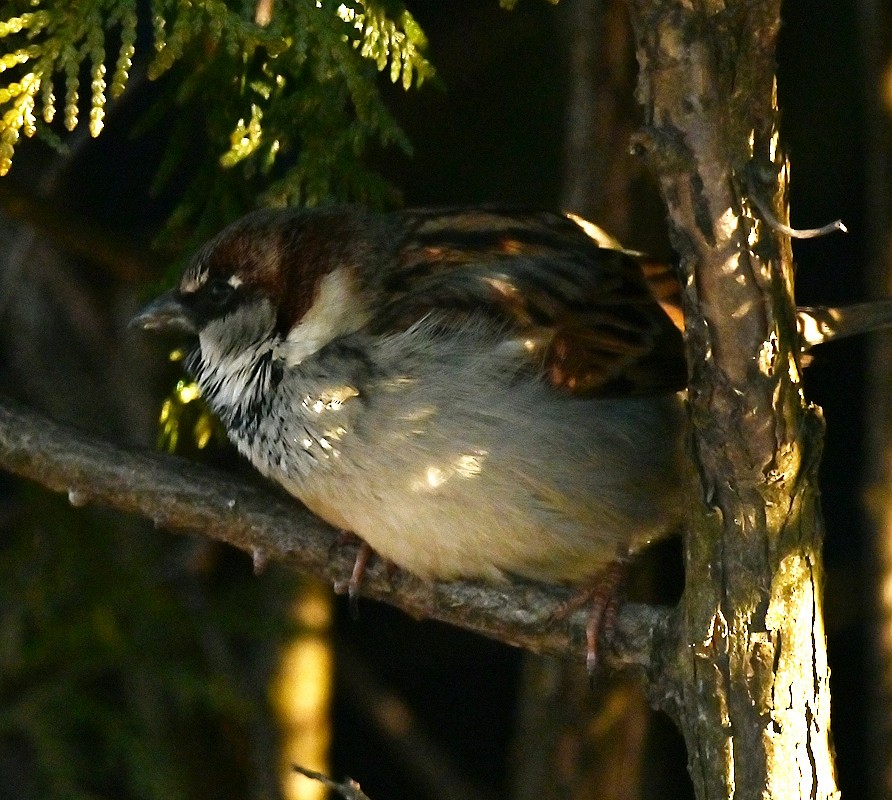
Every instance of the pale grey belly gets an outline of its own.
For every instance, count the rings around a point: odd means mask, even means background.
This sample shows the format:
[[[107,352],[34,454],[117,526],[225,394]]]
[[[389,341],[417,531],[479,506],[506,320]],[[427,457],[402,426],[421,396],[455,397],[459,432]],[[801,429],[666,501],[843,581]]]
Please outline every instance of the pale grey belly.
[[[511,573],[533,579],[573,583],[587,580],[616,556],[669,532],[679,517],[681,415],[676,396],[623,402],[560,400],[540,408],[541,391],[500,407],[456,409],[456,398],[442,407],[407,401],[379,405],[360,420],[347,420],[339,439],[324,439],[321,433],[297,446],[301,431],[288,434],[292,444],[267,473],[331,524],[356,533],[382,556],[420,577],[446,579],[461,577],[499,579]],[[313,462],[305,469],[308,452],[313,451]]]

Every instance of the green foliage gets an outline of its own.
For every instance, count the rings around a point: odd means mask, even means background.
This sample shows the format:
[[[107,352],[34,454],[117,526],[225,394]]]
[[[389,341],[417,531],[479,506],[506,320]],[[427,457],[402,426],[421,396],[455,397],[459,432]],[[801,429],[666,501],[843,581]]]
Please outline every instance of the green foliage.
[[[408,142],[383,103],[375,76],[380,69],[405,86],[421,84],[432,72],[423,56],[424,36],[407,12],[400,11],[396,21],[385,15],[381,2],[334,3],[327,0],[295,0],[274,5],[275,13],[266,28],[241,19],[231,26],[235,14],[216,4],[221,16],[206,20],[207,29],[202,48],[183,49],[181,37],[194,35],[202,19],[194,6],[159,28],[168,42],[150,68],[151,76],[170,68],[168,102],[180,110],[171,123],[171,146],[155,187],[180,177],[194,163],[197,138],[218,149],[222,141],[229,144],[212,162],[201,162],[169,227],[177,251],[188,251],[223,224],[256,204],[310,206],[345,198],[379,207],[395,200],[390,187],[362,161],[370,142],[410,149]]]
[[[426,37],[410,14],[398,3],[381,0],[279,0],[270,4],[244,0],[150,0],[152,44],[143,48],[138,36],[137,0],[19,0],[0,7],[0,70],[8,81],[0,86],[0,175],[9,171],[20,135],[51,134],[57,114],[56,83],[64,86],[63,125],[69,131],[78,126],[82,109],[80,80],[89,69],[89,131],[97,137],[104,127],[107,102],[125,92],[135,62],[142,63],[149,79],[165,77],[169,101],[184,111],[175,118],[171,146],[159,182],[182,173],[186,162],[192,182],[174,223],[194,222],[199,237],[264,191],[261,203],[315,205],[338,197],[380,205],[390,199],[389,188],[363,165],[361,158],[371,141],[409,151],[409,144],[384,105],[375,78],[375,69],[405,88],[421,85],[434,71],[424,55]],[[203,140],[215,155],[195,165],[195,142]],[[108,51],[115,53],[111,83],[106,82]]]
[[[178,381],[163,403],[159,417],[158,449],[171,453],[194,455],[210,445],[220,446],[227,441],[224,428],[208,407],[201,395],[198,385],[194,380],[184,377]],[[171,361],[178,362],[183,359],[183,350],[177,349],[170,354]],[[183,441],[183,436],[187,437],[187,441]]]
[[[29,1],[8,4],[0,17],[0,39],[4,40],[4,53],[0,58],[0,72],[11,71],[13,77],[0,90],[0,108],[6,108],[0,119],[0,175],[5,175],[10,169],[16,144],[22,132],[29,138],[39,132],[41,124],[49,126],[56,117],[55,75],[64,75],[65,99],[63,109],[64,127],[71,132],[78,124],[80,111],[80,73],[82,64],[90,64],[90,94],[89,127],[92,136],[98,136],[103,127],[106,101],[106,31],[117,30],[118,50],[110,92],[113,98],[120,96],[127,83],[135,50],[137,20],[135,0],[119,0],[115,2],[49,3]]]
[[[421,54],[427,43],[423,32],[408,11],[402,10],[398,24],[388,19],[383,9],[370,2],[359,1],[359,5],[365,10],[359,14],[355,8],[342,3],[338,9],[338,16],[359,31],[359,38],[353,41],[354,48],[359,48],[363,57],[373,59],[379,71],[384,71],[390,63],[389,77],[393,83],[402,82],[403,88],[407,90],[411,87],[414,75],[419,85],[430,73],[430,65]]]

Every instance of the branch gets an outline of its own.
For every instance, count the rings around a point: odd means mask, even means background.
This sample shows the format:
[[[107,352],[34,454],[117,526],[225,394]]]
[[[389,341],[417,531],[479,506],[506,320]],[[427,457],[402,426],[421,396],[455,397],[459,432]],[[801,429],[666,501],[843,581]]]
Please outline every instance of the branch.
[[[148,517],[156,526],[195,533],[233,545],[251,554],[259,571],[268,561],[279,561],[297,570],[334,580],[349,574],[355,554],[354,547],[334,547],[339,533],[270,485],[241,478],[163,453],[126,449],[53,422],[13,402],[0,400],[0,468],[37,482],[56,492],[67,492],[73,506],[95,503]],[[569,595],[566,589],[526,583],[495,585],[473,582],[426,583],[402,570],[390,575],[385,566],[376,560],[369,566],[362,587],[363,595],[397,606],[415,618],[443,621],[532,652],[584,659],[586,611],[579,611],[560,623],[551,620],[556,606]],[[601,644],[605,662],[614,667],[652,668],[651,659],[656,642],[674,626],[676,614],[665,609],[628,604],[620,610],[613,636]]]
[[[292,765],[293,770],[311,779],[321,783],[327,788],[339,795],[346,800],[371,800],[361,789],[359,784],[354,780],[347,778],[341,783],[337,783],[321,773],[311,770],[299,765]]]
[[[666,653],[665,686],[652,687],[651,699],[674,717],[685,736],[694,786],[699,800],[737,797],[769,800],[837,797],[829,729],[829,687],[821,599],[821,520],[815,485],[823,427],[818,412],[806,404],[801,389],[787,201],[787,165],[779,146],[776,125],[774,54],[780,22],[780,0],[632,0],[631,7],[640,69],[638,94],[644,106],[646,126],[636,141],[649,158],[667,205],[673,242],[681,257],[689,379],[688,397],[701,499],[693,502],[685,539],[686,582],[675,661]]]

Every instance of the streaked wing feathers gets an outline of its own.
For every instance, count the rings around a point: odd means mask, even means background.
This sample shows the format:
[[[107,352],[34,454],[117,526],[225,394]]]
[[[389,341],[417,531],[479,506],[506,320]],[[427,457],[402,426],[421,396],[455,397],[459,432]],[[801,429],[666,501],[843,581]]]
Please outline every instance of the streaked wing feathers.
[[[405,328],[433,310],[446,321],[466,319],[469,314],[486,312],[499,323],[516,331],[536,368],[541,369],[553,384],[578,395],[648,394],[682,389],[686,376],[682,337],[645,278],[641,259],[635,254],[599,247],[575,222],[556,214],[511,212],[492,209],[443,211],[434,212],[417,211],[401,212],[407,232],[384,290],[395,299],[377,313],[371,327],[379,331]],[[669,304],[671,291],[663,290]],[[664,281],[668,271],[659,274]]]

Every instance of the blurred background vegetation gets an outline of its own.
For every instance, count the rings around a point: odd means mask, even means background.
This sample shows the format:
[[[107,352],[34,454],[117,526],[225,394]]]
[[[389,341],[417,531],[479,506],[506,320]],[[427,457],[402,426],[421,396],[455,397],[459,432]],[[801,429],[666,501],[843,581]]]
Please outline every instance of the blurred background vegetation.
[[[357,201],[378,207],[486,201],[572,210],[597,220],[631,247],[669,256],[663,210],[652,184],[626,144],[637,123],[631,36],[618,0],[522,0],[509,12],[493,0],[338,3],[321,0],[95,0],[75,3],[24,0],[0,4],[0,211],[0,390],[88,431],[125,443],[151,446],[157,441],[159,409],[182,375],[163,347],[125,329],[129,318],[207,236],[257,204]],[[442,626],[411,621],[390,608],[364,601],[358,621],[319,584],[273,566],[255,576],[249,559],[218,544],[154,529],[150,522],[87,507],[0,474],[0,798],[318,798],[311,781],[287,774],[289,761],[357,779],[372,799],[688,798],[684,750],[667,721],[651,716],[633,679],[603,679],[593,694],[575,671]],[[885,268],[892,92],[890,11],[878,0],[790,0],[784,4],[778,76],[783,138],[792,160],[792,224],[807,228],[842,216],[851,234],[795,244],[800,303],[843,303],[889,292]],[[843,795],[848,798],[884,797],[876,710],[892,711],[876,688],[883,657],[872,649],[878,569],[864,499],[878,423],[869,341],[837,343],[818,355],[806,378],[809,397],[824,407],[828,422],[823,483],[828,562],[827,603],[836,744]],[[199,444],[181,435],[179,451],[250,474],[217,437]],[[661,599],[679,588],[648,578],[644,568],[638,592]],[[182,431],[190,430],[195,408],[181,395]],[[676,564],[671,546],[652,556]],[[873,506],[884,501],[885,488],[873,486]]]

